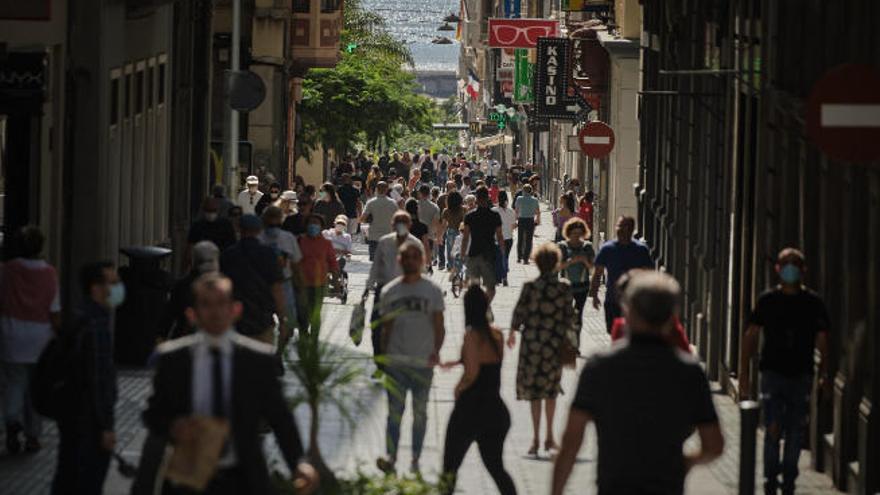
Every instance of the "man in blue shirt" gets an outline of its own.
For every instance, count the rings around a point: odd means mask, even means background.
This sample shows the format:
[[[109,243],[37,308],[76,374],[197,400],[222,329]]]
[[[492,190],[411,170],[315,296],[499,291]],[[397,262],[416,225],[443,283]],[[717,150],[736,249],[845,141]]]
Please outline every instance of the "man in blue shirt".
[[[606,329],[610,333],[615,319],[621,316],[621,309],[615,291],[615,286],[620,276],[633,269],[644,268],[653,269],[654,265],[648,247],[639,241],[632,239],[635,228],[635,218],[627,216],[621,216],[616,223],[616,239],[606,242],[601,248],[595,260],[595,269],[593,275],[590,292],[590,296],[593,300],[593,307],[598,311],[600,304],[598,290],[602,276],[607,270],[606,287],[606,299],[604,303]]]
[[[517,248],[517,262],[528,264],[532,249],[535,227],[540,224],[540,205],[538,200],[532,194],[533,190],[531,185],[527,184],[523,186],[522,195],[516,198],[514,204],[514,208],[517,214],[518,241]]]

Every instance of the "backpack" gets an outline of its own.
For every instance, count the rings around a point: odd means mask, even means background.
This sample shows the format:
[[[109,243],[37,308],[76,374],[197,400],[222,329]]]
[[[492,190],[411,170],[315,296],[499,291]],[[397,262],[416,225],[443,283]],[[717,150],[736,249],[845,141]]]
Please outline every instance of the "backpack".
[[[50,341],[41,353],[35,366],[30,385],[30,397],[35,411],[42,416],[58,421],[79,401],[77,390],[79,374],[78,366],[81,353],[81,331],[87,320],[80,317],[71,328],[63,330]]]

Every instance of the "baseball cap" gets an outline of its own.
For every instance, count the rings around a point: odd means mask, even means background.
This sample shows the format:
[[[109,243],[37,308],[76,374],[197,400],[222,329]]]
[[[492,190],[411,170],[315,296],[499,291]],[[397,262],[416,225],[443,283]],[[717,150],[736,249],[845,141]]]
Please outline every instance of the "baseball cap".
[[[256,176],[252,175],[246,178],[246,184],[249,185],[257,185],[259,184],[259,180]]]
[[[282,200],[296,201],[297,199],[297,195],[294,191],[288,190],[283,192],[280,196]]]

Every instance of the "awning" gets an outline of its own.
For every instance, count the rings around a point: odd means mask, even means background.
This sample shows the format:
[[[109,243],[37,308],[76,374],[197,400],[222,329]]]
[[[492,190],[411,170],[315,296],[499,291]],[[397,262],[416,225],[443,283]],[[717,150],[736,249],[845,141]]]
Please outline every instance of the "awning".
[[[479,138],[474,141],[475,146],[480,147],[490,147],[505,144],[513,144],[513,136],[502,134],[498,134],[493,136],[483,138]]]

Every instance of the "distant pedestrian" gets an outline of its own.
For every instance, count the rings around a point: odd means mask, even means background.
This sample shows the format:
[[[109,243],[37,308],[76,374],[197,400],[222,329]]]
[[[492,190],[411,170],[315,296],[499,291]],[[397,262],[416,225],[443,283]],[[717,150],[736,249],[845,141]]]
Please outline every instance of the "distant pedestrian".
[[[296,211],[297,194],[291,190],[282,192],[278,200],[273,203],[273,205],[279,208],[282,212],[282,221],[290,216],[294,215]]]
[[[598,290],[602,277],[607,271],[604,309],[606,325],[606,330],[610,333],[612,329],[614,320],[622,315],[622,311],[616,296],[615,285],[619,277],[630,270],[641,268],[653,268],[654,264],[647,246],[640,241],[633,239],[633,234],[635,230],[635,218],[621,215],[616,224],[616,239],[606,242],[600,249],[595,261],[595,268],[591,282],[590,295],[593,301],[593,306],[597,311],[601,304],[598,294]]]
[[[407,392],[412,394],[413,423],[411,472],[420,472],[420,460],[427,424],[427,406],[433,375],[433,368],[439,363],[439,355],[445,336],[443,291],[435,283],[421,276],[426,260],[423,245],[406,241],[399,249],[399,261],[404,275],[383,286],[381,298],[381,311],[383,324],[382,351],[388,360],[387,373],[393,386],[388,392],[389,409],[386,434],[387,457],[378,459],[377,465],[383,472],[390,473],[394,472],[397,459],[401,422],[404,411]]]
[[[202,275],[219,271],[219,262],[220,250],[212,241],[201,241],[192,248],[192,266],[189,272],[174,283],[160,323],[160,335],[162,339],[168,340],[191,334],[194,329],[185,311],[192,306],[193,302],[192,285],[195,280]]]
[[[392,224],[391,220],[398,208],[397,203],[392,199],[388,197],[389,187],[386,182],[381,181],[377,184],[376,191],[376,195],[367,202],[360,219],[361,223],[369,223],[369,230],[367,234],[367,241],[369,252],[369,260],[373,261],[379,240],[388,234],[392,232]]]
[[[431,191],[431,186],[424,184],[419,188],[418,195],[418,216],[420,221],[427,226],[428,230],[429,251],[427,252],[430,259],[427,264],[431,265],[436,261],[434,253],[435,253],[434,246],[438,242],[440,225],[440,216],[441,212],[436,202],[432,200]]]
[[[266,423],[274,431],[276,443],[284,460],[303,493],[308,493],[316,487],[318,479],[315,469],[304,460],[304,450],[296,424],[275,372],[275,362],[272,347],[243,337],[234,330],[236,316],[241,309],[239,303],[234,301],[232,282],[218,273],[200,277],[194,285],[195,305],[189,312],[198,329],[196,334],[160,345],[152,395],[142,418],[151,435],[168,440],[172,446],[191,443],[197,434],[197,422],[206,417],[227,421],[230,429],[212,477],[203,495],[274,493],[264,453],[262,431]],[[166,483],[161,492],[171,495],[188,494],[193,492]]]
[[[306,235],[299,238],[299,245],[303,257],[300,265],[302,274],[302,285],[299,296],[300,330],[308,332],[319,332],[321,327],[321,314],[328,281],[328,275],[340,276],[339,266],[332,243],[322,236],[323,219],[314,213],[308,220]]]
[[[269,186],[268,193],[263,195],[255,206],[255,214],[259,216],[261,215],[267,207],[272,205],[280,199],[281,195],[281,184],[274,182]]]
[[[674,324],[673,331],[665,334],[664,337],[670,345],[677,348],[686,353],[692,353],[689,340],[683,326],[677,314],[674,318]],[[619,317],[614,321],[611,333],[611,338],[612,342],[628,338],[630,334],[624,317]],[[623,294],[631,278],[649,270],[641,269],[634,269],[620,276],[617,281],[615,289],[617,294]]]
[[[443,229],[445,237],[444,239],[446,264],[445,268],[450,269],[454,265],[455,259],[452,250],[456,239],[460,233],[460,229],[464,220],[465,212],[463,205],[463,197],[453,188],[447,194],[446,203],[446,207],[441,214]]]
[[[271,205],[264,212],[262,218],[264,229],[259,238],[263,244],[273,249],[282,268],[283,279],[282,286],[285,299],[286,318],[291,325],[298,324],[298,316],[296,294],[296,288],[302,285],[301,263],[303,256],[296,236],[282,229],[282,220],[283,214],[280,208]],[[286,346],[286,342],[280,342],[283,350]]]
[[[219,201],[215,198],[207,198],[203,201],[201,215],[191,226],[187,236],[187,246],[186,257],[188,264],[190,261],[190,252],[195,244],[202,241],[212,241],[221,251],[236,243],[236,234],[235,229],[230,219],[219,216]]]
[[[375,251],[375,256],[371,265],[364,295],[367,298],[367,291],[374,290],[374,299],[371,319],[372,343],[378,370],[374,377],[378,378],[385,366],[378,357],[381,353],[382,343],[382,326],[380,322],[381,294],[383,287],[402,274],[401,266],[398,260],[398,252],[403,243],[409,241],[422,244],[420,240],[410,234],[410,228],[413,218],[405,211],[397,211],[389,223],[393,232],[385,235],[378,241]]]
[[[41,258],[45,240],[43,233],[36,226],[26,226],[17,233],[21,255],[0,266],[0,383],[3,387],[0,403],[5,421],[7,453],[11,455],[19,453],[21,449],[20,434],[24,434],[26,452],[34,452],[40,449],[40,439],[42,431],[41,417],[34,410],[29,391],[30,384],[38,358],[48,342],[60,328],[60,295],[58,277],[55,268]]]
[[[513,246],[513,231],[516,227],[516,213],[509,205],[509,197],[507,192],[502,190],[498,194],[497,198],[498,202],[498,206],[493,207],[492,211],[496,212],[500,216],[502,224],[502,233],[504,240],[504,244],[501,258],[502,262],[503,274],[501,281],[503,286],[508,286],[509,259]]]
[[[240,230],[241,232],[240,224],[241,218],[243,214],[241,207],[236,205],[231,207],[228,211],[228,218],[233,227],[235,234],[236,241],[240,240]]]
[[[554,466],[552,495],[562,495],[583,441],[586,425],[595,420],[598,437],[597,493],[601,495],[660,493],[665,494],[683,494],[686,473],[694,466],[711,462],[722,454],[724,441],[707,379],[698,361],[668,345],[664,335],[672,329],[674,319],[680,308],[681,291],[677,282],[666,274],[652,271],[637,275],[630,281],[623,298],[624,312],[631,334],[627,341],[593,357],[584,366],[570,411],[561,449]],[[700,450],[684,456],[683,444],[696,430],[700,440]]]
[[[580,343],[580,329],[585,304],[588,296],[590,283],[590,271],[594,266],[595,254],[592,243],[587,240],[591,235],[585,222],[576,216],[567,221],[562,230],[564,240],[558,243],[562,256],[561,274],[570,282],[577,315],[578,337]]]
[[[564,344],[576,348],[577,340],[574,329],[575,316],[572,296],[569,284],[558,277],[557,271],[562,254],[554,243],[546,243],[536,249],[533,256],[540,273],[538,278],[524,284],[514,311],[508,342],[509,348],[515,345],[515,332],[522,332],[516,383],[517,400],[530,401],[533,429],[533,441],[527,455],[537,456],[540,443],[540,430],[542,402],[546,416],[547,433],[544,447],[551,455],[559,449],[554,434],[554,420],[557,396],[562,393],[561,382],[563,364],[560,358]]]
[[[446,494],[454,493],[456,475],[471,444],[477,442],[483,462],[502,495],[516,495],[516,488],[510,475],[504,467],[503,458],[504,442],[511,425],[510,414],[500,395],[501,371],[504,352],[504,342],[502,332],[490,324],[487,319],[489,304],[488,298],[479,286],[471,286],[464,296],[465,326],[466,330],[462,347],[460,363],[464,365],[464,374],[455,389],[455,405],[447,426],[443,462],[443,473],[447,477]]]
[[[306,226],[308,217],[312,214],[313,205],[313,201],[309,198],[307,194],[297,194],[297,213],[287,216],[284,220],[282,226],[283,229],[298,237],[306,234]]]
[[[269,345],[275,345],[275,326],[273,315],[278,317],[281,342],[287,342],[294,323],[289,321],[283,286],[284,276],[275,250],[262,244],[259,239],[263,229],[262,220],[254,215],[244,215],[241,221],[242,237],[240,241],[223,252],[220,259],[221,272],[230,278],[234,284],[236,300],[241,302],[243,310],[237,329],[241,334]]]
[[[430,230],[428,226],[419,220],[419,201],[413,198],[411,198],[405,202],[405,209],[410,215],[412,219],[412,222],[410,226],[410,234],[418,239],[423,246],[426,253],[431,253],[430,244]],[[427,266],[430,267],[430,254],[426,258]]]
[[[466,215],[464,221],[464,231],[462,241],[462,245],[467,247],[467,258],[466,265],[468,278],[472,280],[481,281],[491,302],[495,295],[496,276],[495,269],[495,262],[497,254],[496,246],[504,247],[504,240],[502,230],[502,222],[499,214],[491,210],[488,189],[483,186],[476,190],[477,208]]]
[[[581,198],[577,215],[585,222],[590,232],[593,232],[593,214],[594,208],[593,204],[594,198],[594,193],[591,191],[587,191]]]
[[[525,184],[522,189],[522,195],[515,199],[514,206],[517,216],[518,241],[517,244],[517,262],[528,264],[532,251],[534,234],[536,226],[540,225],[540,203],[533,195],[533,190],[530,184]]]
[[[798,462],[801,449],[803,426],[807,420],[814,373],[814,351],[819,350],[819,389],[828,400],[831,396],[831,382],[827,373],[829,337],[831,321],[826,305],[819,295],[804,285],[804,275],[808,269],[802,252],[793,248],[785,248],[779,253],[775,267],[781,283],[760,296],[749,319],[742,346],[739,383],[741,397],[748,398],[751,394],[750,362],[757,349],[759,340],[763,342],[760,354],[761,381],[760,386],[766,432],[764,438],[764,457],[765,493],[776,493],[782,474],[782,494],[794,494],[798,473]],[[780,442],[784,438],[783,460],[780,464]]]
[[[246,189],[240,192],[238,198],[238,206],[242,208],[243,214],[250,214],[252,215],[256,213],[256,206],[264,194],[259,189],[259,180],[256,176],[252,175],[246,178]]]
[[[338,196],[344,207],[345,213],[348,219],[346,223],[347,229],[347,233],[353,235],[357,232],[358,222],[357,220],[362,209],[362,205],[360,199],[360,191],[353,186],[351,175],[343,175],[343,182],[338,191]],[[379,170],[375,165],[372,169]],[[328,228],[333,228],[328,224]]]
[[[568,220],[576,216],[576,202],[574,194],[572,191],[568,191],[559,197],[559,207],[552,212],[553,223],[556,230],[555,237],[555,242],[561,242],[563,239],[562,231],[565,224]]]
[[[320,190],[318,200],[315,204],[313,210],[313,214],[318,215],[323,219],[322,230],[331,226],[338,215],[346,214],[346,209],[339,197],[335,186],[331,183],[325,183]]]
[[[52,486],[52,495],[95,495],[103,493],[103,485],[116,443],[115,424],[115,406],[117,398],[116,371],[113,356],[113,311],[125,301],[125,289],[112,262],[89,263],[82,268],[80,276],[84,300],[76,318],[77,323],[72,331],[76,332],[74,371],[77,378],[72,381],[75,391],[69,391],[69,395],[80,400],[70,405],[58,422],[59,437],[58,462]]]
[[[215,184],[212,189],[212,197],[216,199],[218,203],[218,212],[221,218],[228,218],[230,209],[236,205],[226,197],[225,187],[221,184]]]

